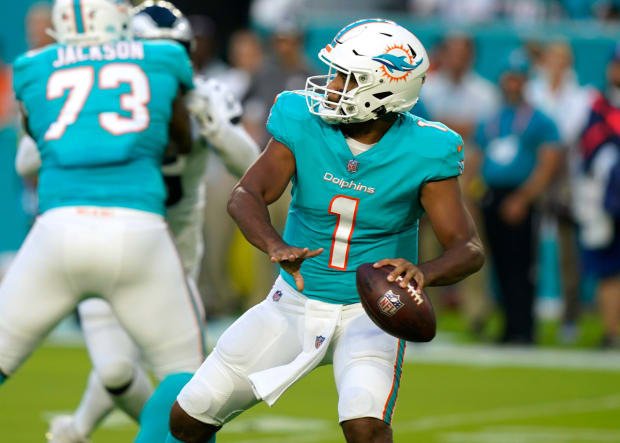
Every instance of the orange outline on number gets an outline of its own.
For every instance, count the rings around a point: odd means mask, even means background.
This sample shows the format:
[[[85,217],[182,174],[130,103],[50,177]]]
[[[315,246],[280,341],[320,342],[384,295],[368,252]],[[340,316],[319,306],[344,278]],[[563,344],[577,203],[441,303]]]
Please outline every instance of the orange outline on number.
[[[360,199],[344,195],[335,195],[330,202],[328,212],[333,215],[337,215],[337,221],[336,226],[332,235],[332,243],[330,251],[330,256],[328,264],[329,268],[337,269],[342,271],[346,270],[348,264],[348,260],[350,245],[350,243],[355,226],[356,216],[359,205]],[[336,234],[340,225],[340,213],[332,212],[332,208],[334,201],[338,198],[343,198],[355,201],[356,202],[355,209],[353,213],[351,228],[347,241],[347,245],[345,255],[344,266],[342,267],[335,266],[331,264],[332,262],[334,250],[336,243]]]
[[[65,95],[65,91],[70,90],[55,121],[50,124],[44,136],[44,141],[55,140],[59,140],[64,134],[69,126],[75,123],[87,100],[94,85],[95,77],[94,68],[91,66],[79,66],[81,67],[68,68],[56,71],[49,76],[46,86],[46,99],[49,101],[61,98]],[[80,106],[75,114],[75,120],[71,123],[66,125],[60,134],[54,137],[46,135],[50,130],[51,126],[59,122],[59,118],[66,113],[66,109],[71,101],[70,97],[74,92],[76,87],[73,85],[62,88],[62,89],[59,95],[51,96],[50,91],[51,78],[55,75],[71,74],[71,71],[88,71],[92,77],[90,81],[91,85],[87,94],[85,94]]]
[[[113,86],[109,86],[105,87],[101,85],[102,74],[106,69],[120,66],[125,67],[131,66],[136,67],[144,78],[147,89],[148,97],[140,104],[145,108],[147,118],[145,124],[134,130],[125,130],[117,131],[101,121],[103,112],[98,115],[99,125],[105,130],[116,136],[128,133],[135,133],[144,131],[150,125],[150,112],[147,106],[150,102],[151,98],[151,93],[150,86],[147,75],[140,66],[134,63],[110,63],[101,68],[98,75],[99,79],[98,85],[100,89],[117,89],[122,82],[130,85],[130,93],[121,94],[120,99],[120,106],[122,110],[127,111],[131,113],[131,117],[125,117],[115,112],[119,121],[135,121],[134,118],[135,111],[124,105],[124,101],[125,99],[134,95],[134,89],[131,81],[117,79]]]

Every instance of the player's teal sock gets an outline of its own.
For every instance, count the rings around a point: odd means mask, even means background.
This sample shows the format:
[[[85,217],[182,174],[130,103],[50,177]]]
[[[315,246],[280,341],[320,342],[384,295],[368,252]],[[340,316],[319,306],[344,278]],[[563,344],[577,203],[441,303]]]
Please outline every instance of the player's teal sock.
[[[183,443],[183,442],[177,439],[169,433],[168,434],[167,438],[165,442],[166,443]]]
[[[183,387],[191,378],[193,374],[189,373],[177,373],[168,376],[160,383],[141,411],[140,418],[140,429],[134,443],[163,443],[168,441],[167,437],[169,434],[169,417],[171,408],[175,401],[177,396]],[[176,440],[169,440],[175,442]]]
[[[0,385],[1,385],[5,382],[6,378],[6,377],[1,371],[0,374]]]
[[[174,437],[169,433],[165,442],[166,443],[184,443]],[[215,443],[216,441],[216,437],[215,435],[206,443]]]

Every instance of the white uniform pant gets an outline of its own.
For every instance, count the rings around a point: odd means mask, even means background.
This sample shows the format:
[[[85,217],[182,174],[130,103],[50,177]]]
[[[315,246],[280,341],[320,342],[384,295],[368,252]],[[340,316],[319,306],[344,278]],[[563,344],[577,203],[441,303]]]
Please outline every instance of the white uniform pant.
[[[39,217],[0,286],[0,370],[8,375],[12,374],[53,327],[73,309],[79,301],[88,296],[99,296],[108,302],[120,323],[139,347],[146,361],[160,378],[168,374],[179,372],[194,372],[201,362],[204,354],[204,342],[198,308],[187,287],[182,266],[163,218],[147,212],[113,208],[67,207],[50,210]]]
[[[287,366],[308,349],[308,341],[319,348],[324,340],[328,347],[326,353],[305,367],[293,368],[298,374],[280,372],[281,378],[293,381],[317,366],[332,363],[339,397],[338,410],[340,422],[357,418],[374,417],[390,424],[400,381],[405,343],[383,332],[370,320],[359,303],[351,305],[335,305],[309,300],[279,277],[265,300],[245,313],[219,339],[214,350],[178,396],[178,403],[189,415],[205,423],[221,426],[260,401],[254,376],[264,370]],[[332,336],[314,335],[313,324],[329,318],[336,318]],[[314,307],[312,316],[308,308],[310,304]],[[322,309],[326,315],[314,315]]]

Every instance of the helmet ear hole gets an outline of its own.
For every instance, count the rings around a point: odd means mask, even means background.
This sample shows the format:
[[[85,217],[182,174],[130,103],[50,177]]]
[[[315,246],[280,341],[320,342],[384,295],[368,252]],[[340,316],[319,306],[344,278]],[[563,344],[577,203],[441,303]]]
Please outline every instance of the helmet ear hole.
[[[381,92],[373,94],[373,96],[379,100],[382,100],[394,94],[390,91],[383,91],[385,92]]]

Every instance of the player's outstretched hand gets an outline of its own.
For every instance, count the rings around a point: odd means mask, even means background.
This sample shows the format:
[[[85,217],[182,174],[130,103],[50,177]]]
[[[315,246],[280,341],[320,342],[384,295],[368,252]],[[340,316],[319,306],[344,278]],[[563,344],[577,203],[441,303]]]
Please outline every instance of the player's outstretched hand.
[[[425,283],[424,274],[419,268],[404,258],[388,258],[379,261],[373,264],[373,268],[380,268],[387,265],[394,266],[394,270],[387,275],[387,279],[390,283],[398,280],[400,287],[406,288],[412,280],[417,292],[422,292]],[[397,277],[402,276],[400,279]]]
[[[312,251],[308,248],[300,248],[287,245],[283,245],[270,252],[271,261],[275,263],[279,263],[283,269],[294,277],[298,292],[304,290],[304,280],[300,272],[300,267],[304,260],[318,256],[323,252],[323,247]]]

